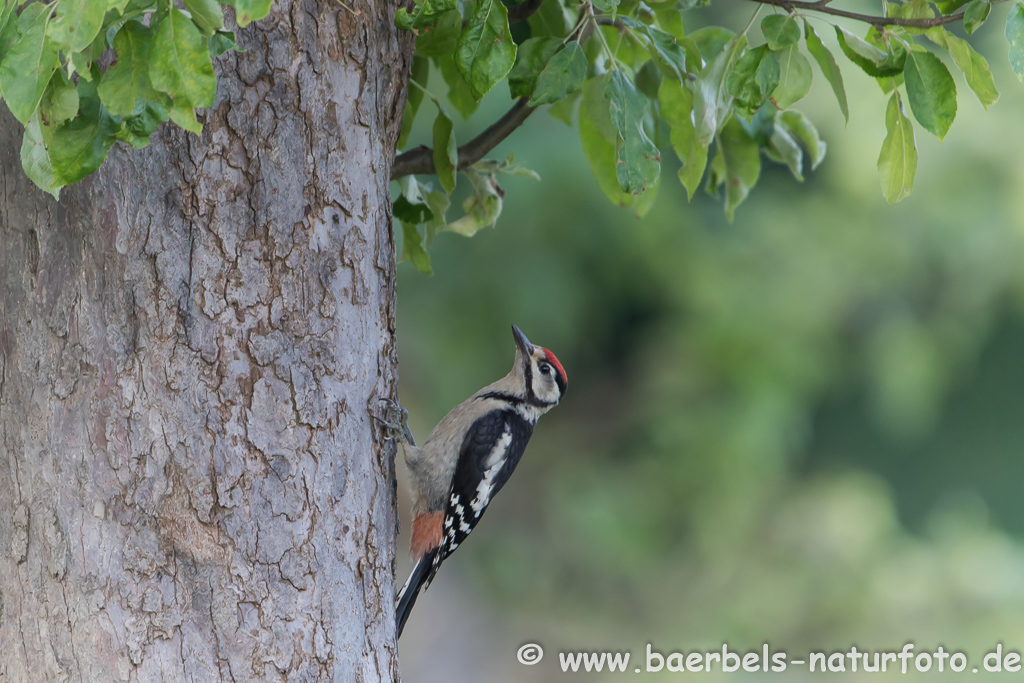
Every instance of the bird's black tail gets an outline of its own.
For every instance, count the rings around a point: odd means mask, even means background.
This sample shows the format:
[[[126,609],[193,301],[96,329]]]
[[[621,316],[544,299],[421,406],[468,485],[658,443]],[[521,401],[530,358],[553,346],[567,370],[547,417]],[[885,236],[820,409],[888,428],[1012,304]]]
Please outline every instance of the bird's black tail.
[[[406,582],[399,592],[396,598],[396,614],[397,634],[396,639],[401,637],[404,627],[414,605],[422,586],[428,581],[431,569],[437,549],[425,554],[416,564]]]

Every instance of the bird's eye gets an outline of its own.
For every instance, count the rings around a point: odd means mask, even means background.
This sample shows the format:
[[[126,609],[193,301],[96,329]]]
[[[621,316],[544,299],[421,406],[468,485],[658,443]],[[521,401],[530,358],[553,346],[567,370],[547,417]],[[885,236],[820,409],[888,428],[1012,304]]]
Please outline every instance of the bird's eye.
[[[539,369],[542,374],[546,375],[550,374],[551,368],[550,364],[544,363],[539,364]]]

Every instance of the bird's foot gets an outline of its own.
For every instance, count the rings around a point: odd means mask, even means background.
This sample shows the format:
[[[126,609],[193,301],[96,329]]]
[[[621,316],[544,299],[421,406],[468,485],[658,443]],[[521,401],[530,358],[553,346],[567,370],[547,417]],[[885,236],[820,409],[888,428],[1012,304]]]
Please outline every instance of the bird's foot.
[[[389,398],[380,398],[380,402],[385,405],[382,417],[371,413],[371,416],[382,424],[385,429],[385,439],[390,440],[397,440],[415,446],[414,438],[408,425],[408,411],[398,403]]]

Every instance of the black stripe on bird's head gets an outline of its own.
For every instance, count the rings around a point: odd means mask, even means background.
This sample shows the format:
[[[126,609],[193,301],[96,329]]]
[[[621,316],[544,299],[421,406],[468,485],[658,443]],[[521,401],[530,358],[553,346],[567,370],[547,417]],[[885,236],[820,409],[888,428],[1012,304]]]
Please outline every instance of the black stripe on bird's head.
[[[525,335],[516,325],[511,325],[516,345],[516,366],[522,368],[527,400],[538,405],[554,406],[559,402],[567,387],[567,375],[562,365],[554,354],[548,349],[531,344]]]

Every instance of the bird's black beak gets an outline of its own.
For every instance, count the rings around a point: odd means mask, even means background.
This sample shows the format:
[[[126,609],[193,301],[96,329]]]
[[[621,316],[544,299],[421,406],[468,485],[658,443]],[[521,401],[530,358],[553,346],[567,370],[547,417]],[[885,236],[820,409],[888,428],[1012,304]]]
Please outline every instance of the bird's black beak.
[[[513,324],[512,327],[513,334],[517,347],[526,358],[532,357],[533,351],[533,346],[519,328]]]

